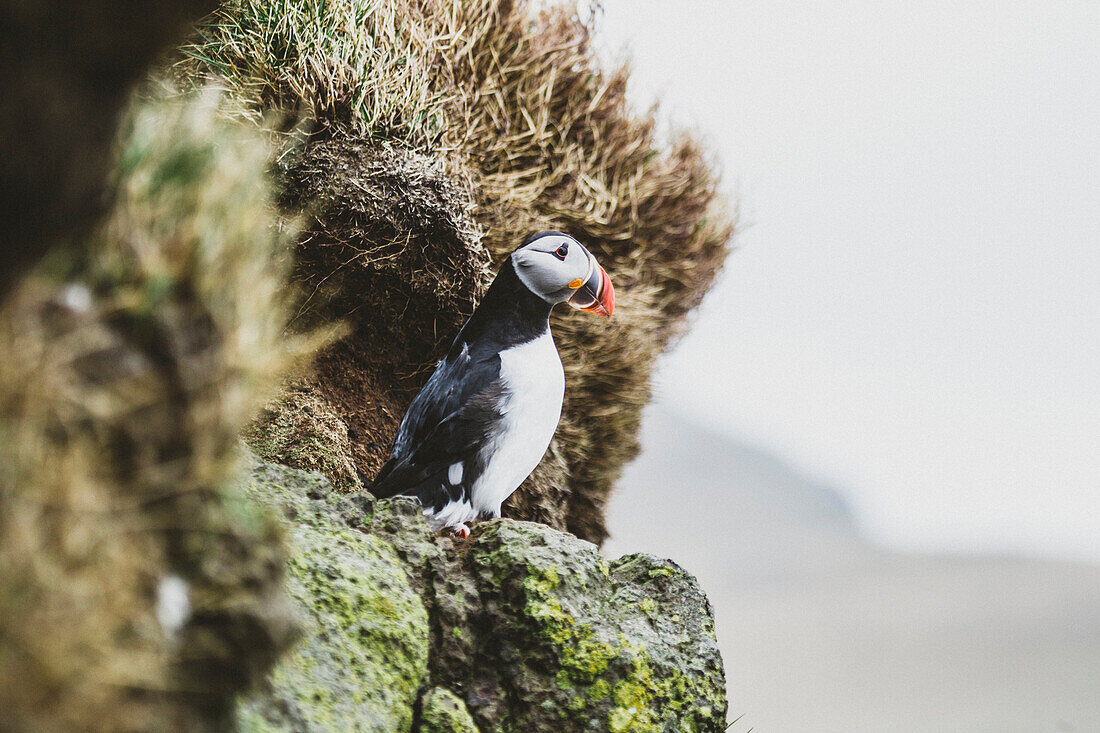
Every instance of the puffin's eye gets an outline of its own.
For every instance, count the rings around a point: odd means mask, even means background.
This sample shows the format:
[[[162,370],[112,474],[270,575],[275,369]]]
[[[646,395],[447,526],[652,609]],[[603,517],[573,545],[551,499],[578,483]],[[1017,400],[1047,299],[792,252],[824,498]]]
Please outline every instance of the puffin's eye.
[[[567,244],[561,244],[552,254],[561,261],[565,261],[569,249]]]

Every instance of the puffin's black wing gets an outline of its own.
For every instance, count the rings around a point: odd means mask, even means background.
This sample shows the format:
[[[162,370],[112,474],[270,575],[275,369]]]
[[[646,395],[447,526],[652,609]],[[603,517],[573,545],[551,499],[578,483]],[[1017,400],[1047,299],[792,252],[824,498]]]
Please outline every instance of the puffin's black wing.
[[[468,495],[468,488],[483,468],[476,463],[480,449],[488,437],[492,426],[502,416],[499,410],[503,388],[500,378],[501,364],[499,354],[495,352],[480,358],[465,346],[442,361],[408,408],[395,438],[391,457],[379,472],[370,488],[371,493],[381,498],[404,494],[416,496],[424,506],[438,511],[449,501],[460,501]],[[455,463],[463,463],[462,480],[456,485],[450,485],[447,471]]]

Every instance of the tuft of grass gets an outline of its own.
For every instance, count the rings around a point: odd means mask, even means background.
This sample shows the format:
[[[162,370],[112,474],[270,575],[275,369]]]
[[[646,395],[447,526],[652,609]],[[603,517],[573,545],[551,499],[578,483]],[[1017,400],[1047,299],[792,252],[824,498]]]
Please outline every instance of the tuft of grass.
[[[192,77],[197,70],[213,72],[228,82],[242,97],[257,106],[283,108],[308,114],[323,126],[347,126],[373,139],[397,140],[414,147],[432,146],[443,136],[446,98],[433,89],[431,68],[444,44],[436,40],[425,18],[417,10],[418,3],[380,2],[373,0],[232,0],[199,24],[194,39],[183,47],[182,74]]]
[[[178,68],[187,78],[219,77],[254,110],[294,108],[313,121],[316,131],[295,154],[281,160],[286,209],[307,214],[296,275],[311,294],[308,310],[350,322],[350,334],[321,358],[308,380],[353,435],[349,457],[368,476],[382,463],[402,412],[491,279],[497,264],[530,232],[550,228],[571,232],[595,253],[616,283],[617,312],[610,323],[563,311],[554,317],[554,333],[568,373],[562,425],[543,463],[505,508],[510,516],[540,521],[599,543],[606,535],[602,510],[623,466],[637,452],[637,430],[656,357],[684,330],[686,317],[712,285],[728,252],[735,216],[720,193],[717,164],[697,138],[680,130],[665,138],[657,134],[657,110],[637,111],[626,100],[629,67],[604,68],[592,48],[592,29],[571,4],[514,0],[283,0],[271,3],[231,0],[203,25]]]

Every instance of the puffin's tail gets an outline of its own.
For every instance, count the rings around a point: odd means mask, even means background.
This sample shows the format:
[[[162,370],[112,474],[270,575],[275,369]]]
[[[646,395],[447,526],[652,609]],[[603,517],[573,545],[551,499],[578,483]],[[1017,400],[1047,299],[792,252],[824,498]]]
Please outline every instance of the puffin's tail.
[[[360,472],[360,476],[365,488],[377,498],[384,499],[405,493],[417,483],[421,477],[417,476],[415,471],[406,463],[391,457],[383,466],[373,480],[368,480],[364,473]]]
[[[356,473],[362,485],[365,489],[373,494],[373,490],[374,480],[357,467],[355,467]]]
[[[384,493],[387,488],[385,480],[393,471],[395,460],[391,457],[373,478],[370,477],[361,470],[356,468],[359,477],[365,489],[378,498],[388,498],[399,492],[394,490]]]

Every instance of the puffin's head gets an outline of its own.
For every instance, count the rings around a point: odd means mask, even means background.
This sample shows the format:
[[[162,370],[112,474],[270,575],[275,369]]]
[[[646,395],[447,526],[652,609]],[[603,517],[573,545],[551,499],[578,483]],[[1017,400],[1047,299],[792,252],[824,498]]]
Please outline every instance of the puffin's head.
[[[593,255],[575,239],[558,231],[543,231],[528,238],[511,256],[516,273],[526,287],[551,304],[566,302],[578,309],[610,317],[614,309],[614,289],[607,273],[596,261]]]

